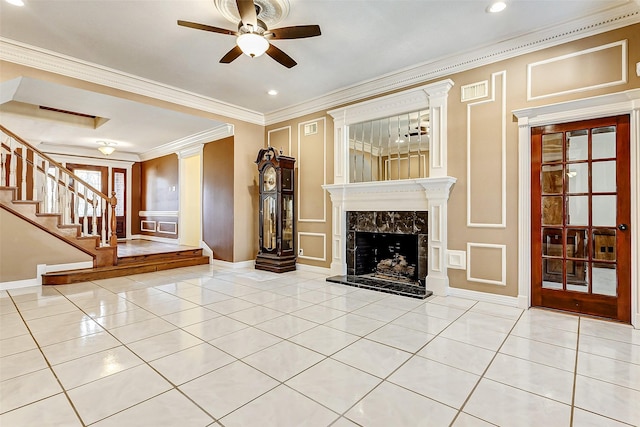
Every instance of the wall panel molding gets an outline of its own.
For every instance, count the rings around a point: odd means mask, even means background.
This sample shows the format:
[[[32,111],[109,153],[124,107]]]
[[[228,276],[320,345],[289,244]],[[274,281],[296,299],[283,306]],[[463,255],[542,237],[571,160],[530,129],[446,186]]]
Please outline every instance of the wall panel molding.
[[[502,286],[506,286],[506,245],[501,244],[475,243],[469,242],[467,244],[467,281],[489,284]],[[500,268],[501,272],[501,276],[500,280],[495,280],[477,277],[473,277],[473,273],[472,268],[473,264],[472,257],[472,248],[485,248],[489,249],[500,250],[501,254],[501,264]]]
[[[322,243],[323,253],[322,257],[318,257],[305,255],[298,255],[298,259],[303,259],[317,261],[326,261],[327,256],[326,245],[326,233],[302,232],[298,232],[298,247],[301,247],[300,240],[302,236],[314,237],[318,238],[322,237]]]
[[[286,126],[280,128],[269,130],[267,133],[267,142],[268,146],[273,146],[277,149],[283,148],[273,144],[271,138],[272,133],[282,132],[286,130],[288,133],[288,142],[287,147],[288,151],[283,154],[293,157],[292,152],[292,140],[291,136],[292,134],[292,130],[291,126]]]
[[[318,187],[322,192],[322,216],[306,218],[302,218],[301,207],[302,201],[301,192],[303,175],[308,176],[298,172],[297,177],[298,181],[297,190],[297,194],[298,206],[297,210],[298,222],[326,222],[327,193],[321,186],[326,184],[326,162],[327,152],[326,145],[327,141],[326,132],[326,117],[321,117],[319,118],[313,119],[298,123],[298,130],[297,163],[298,171],[304,170],[304,161],[314,162],[318,162],[320,159],[313,159],[305,160],[302,149],[303,143],[302,141],[304,125],[315,122],[322,123],[322,153],[322,171],[323,175],[321,183],[318,183]]]
[[[491,97],[485,100],[467,104],[467,210],[467,227],[474,228],[506,228],[506,120],[507,116],[506,111],[506,101],[507,97],[506,90],[506,71],[502,71],[491,74]],[[475,107],[495,102],[499,103],[500,107],[500,155],[499,163],[501,170],[500,185],[499,189],[500,193],[500,221],[495,223],[488,223],[474,222],[472,219],[472,196],[473,192],[472,161],[476,157],[472,155],[472,116],[474,107]],[[496,96],[496,87],[499,85],[501,93],[500,100]],[[499,77],[501,81],[498,83],[496,82]],[[484,204],[483,208],[488,208]]]

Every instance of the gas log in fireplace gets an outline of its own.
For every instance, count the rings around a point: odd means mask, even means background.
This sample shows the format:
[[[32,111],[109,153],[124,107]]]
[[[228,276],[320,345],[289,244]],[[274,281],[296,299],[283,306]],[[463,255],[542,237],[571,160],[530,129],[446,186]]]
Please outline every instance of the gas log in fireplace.
[[[349,211],[347,215],[347,232],[346,253],[347,275],[328,278],[328,281],[424,299],[432,294],[426,290],[425,281],[427,273],[427,244],[428,240],[427,227],[427,212],[389,211]]]

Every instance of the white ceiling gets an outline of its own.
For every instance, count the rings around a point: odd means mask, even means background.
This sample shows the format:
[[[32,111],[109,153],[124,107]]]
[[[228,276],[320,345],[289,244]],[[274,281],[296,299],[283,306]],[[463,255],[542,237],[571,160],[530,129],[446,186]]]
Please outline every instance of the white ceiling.
[[[219,64],[219,59],[234,46],[235,40],[230,36],[180,27],[175,22],[180,19],[235,30],[236,26],[222,17],[211,0],[25,0],[25,7],[15,7],[1,0],[0,5],[0,37],[74,58],[265,115],[296,106],[376,78],[459,55],[473,53],[495,44],[543,31],[598,14],[610,13],[612,9],[632,6],[640,8],[637,0],[507,0],[508,8],[499,14],[490,14],[485,11],[491,0],[290,0],[290,13],[277,27],[311,24],[319,24],[323,33],[320,37],[272,42],[297,61],[297,66],[287,69],[265,55],[253,59],[243,55],[231,64]],[[135,147],[135,140],[131,151],[143,152],[146,146]],[[279,90],[278,96],[267,95],[269,89]]]

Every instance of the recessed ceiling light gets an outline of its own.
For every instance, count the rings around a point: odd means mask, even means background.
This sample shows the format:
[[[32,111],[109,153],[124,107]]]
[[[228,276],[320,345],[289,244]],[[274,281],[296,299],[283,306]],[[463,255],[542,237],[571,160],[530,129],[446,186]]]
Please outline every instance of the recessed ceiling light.
[[[274,96],[278,94],[278,91],[274,89],[272,89],[267,92],[267,93],[272,96]]]
[[[506,7],[506,2],[502,1],[494,1],[487,9],[487,11],[491,13],[497,13],[503,11]]]
[[[13,5],[18,6],[24,6],[24,1],[22,0],[7,0],[5,1]]]

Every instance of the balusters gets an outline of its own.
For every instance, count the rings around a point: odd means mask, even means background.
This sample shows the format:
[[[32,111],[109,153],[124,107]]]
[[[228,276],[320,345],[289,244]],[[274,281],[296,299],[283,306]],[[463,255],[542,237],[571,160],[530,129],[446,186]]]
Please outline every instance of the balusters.
[[[77,179],[74,179],[73,190],[74,203],[73,216],[73,223],[77,225],[80,225],[80,199],[78,191],[78,183]]]
[[[105,200],[101,198],[99,201],[101,208],[101,219],[102,217],[101,226],[101,245],[103,246],[107,245],[106,234],[106,224],[107,220],[106,213],[106,204]]]
[[[64,224],[71,224],[71,197],[69,189],[69,185],[68,181],[69,177],[65,172],[63,181],[64,189]]]
[[[98,235],[97,220],[97,196],[96,194],[92,192],[92,235]]]
[[[60,171],[58,167],[55,167],[54,172],[54,182],[53,189],[54,193],[53,196],[54,204],[52,213],[61,213],[60,210],[60,188],[59,184],[60,176]]]
[[[117,246],[116,223],[116,207],[117,203],[116,192],[112,190],[111,196],[109,199],[109,203],[111,206],[111,212],[109,228],[109,246]]]
[[[44,213],[51,213],[51,207],[50,205],[51,199],[49,183],[49,161],[45,159],[43,167],[43,177],[44,175],[43,184],[43,191]]]
[[[10,157],[9,176],[9,186],[16,187],[17,183],[17,178],[16,174],[17,162],[14,145],[13,139],[9,139],[9,153]]]
[[[87,236],[89,234],[88,231],[88,206],[87,191],[87,187],[83,186],[84,213],[83,218],[83,236]]]
[[[6,156],[4,152],[4,148],[0,148],[0,174],[1,172],[0,179],[0,186],[6,186]]]
[[[24,146],[20,148],[21,154],[21,171],[20,200],[27,200],[27,179],[26,181],[27,175],[27,150]]]
[[[35,151],[33,153],[32,180],[32,196],[31,200],[37,201],[38,199],[38,161],[39,157]]]

